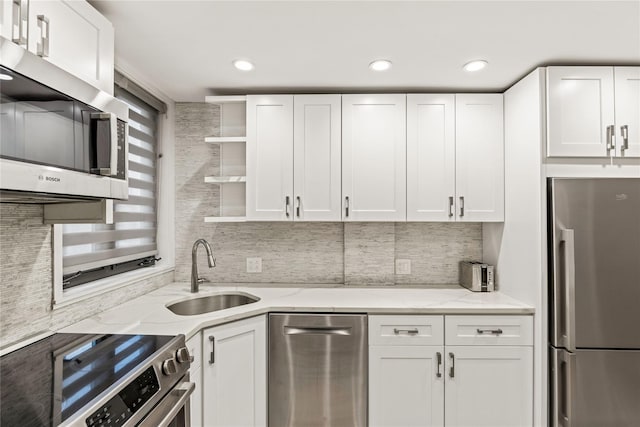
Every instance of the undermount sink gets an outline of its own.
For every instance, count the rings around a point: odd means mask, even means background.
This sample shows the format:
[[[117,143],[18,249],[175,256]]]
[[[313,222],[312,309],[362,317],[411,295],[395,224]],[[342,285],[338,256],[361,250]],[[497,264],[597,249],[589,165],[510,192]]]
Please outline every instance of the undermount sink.
[[[185,316],[202,314],[222,310],[252,303],[259,301],[259,298],[248,294],[232,293],[226,293],[222,294],[218,294],[181,301],[167,306],[169,310],[176,314]]]

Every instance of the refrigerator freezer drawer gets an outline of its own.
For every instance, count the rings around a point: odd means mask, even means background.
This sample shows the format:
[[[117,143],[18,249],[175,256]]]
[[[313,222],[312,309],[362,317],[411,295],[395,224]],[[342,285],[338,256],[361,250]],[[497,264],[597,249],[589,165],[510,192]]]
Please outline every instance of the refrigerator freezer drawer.
[[[551,395],[550,400],[550,425],[566,427],[595,427],[608,426],[625,427],[640,426],[640,350],[579,350],[573,353],[551,347],[550,354]]]

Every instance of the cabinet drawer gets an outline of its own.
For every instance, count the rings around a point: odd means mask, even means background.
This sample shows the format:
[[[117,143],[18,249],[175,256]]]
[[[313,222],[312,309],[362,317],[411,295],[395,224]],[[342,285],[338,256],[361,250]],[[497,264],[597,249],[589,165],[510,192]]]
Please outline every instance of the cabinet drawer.
[[[431,316],[409,315],[406,316],[384,315],[378,316],[369,316],[369,345],[442,345],[444,341],[443,316]]]
[[[532,316],[445,316],[445,341],[446,345],[533,345],[533,320]]]
[[[202,334],[203,333],[199,332],[186,341],[186,344],[190,354],[194,357],[194,361],[191,363],[190,368],[191,372],[195,372],[201,365],[202,353]]]

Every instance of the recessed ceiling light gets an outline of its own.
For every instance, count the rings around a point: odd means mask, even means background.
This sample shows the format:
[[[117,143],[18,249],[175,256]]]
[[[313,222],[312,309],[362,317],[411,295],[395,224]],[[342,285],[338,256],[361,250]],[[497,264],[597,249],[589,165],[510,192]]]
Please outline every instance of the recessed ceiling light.
[[[238,70],[245,71],[249,71],[254,69],[254,64],[246,60],[235,60],[234,62],[233,60],[233,64]]]
[[[392,67],[392,62],[388,60],[379,59],[381,60],[376,60],[370,63],[369,66],[370,69],[376,71],[385,71]]]
[[[469,72],[473,72],[481,70],[487,66],[488,62],[484,60],[475,60],[469,62],[464,65],[464,70]]]
[[[13,77],[9,75],[5,74],[0,74],[0,80],[3,80],[8,81],[13,80]]]

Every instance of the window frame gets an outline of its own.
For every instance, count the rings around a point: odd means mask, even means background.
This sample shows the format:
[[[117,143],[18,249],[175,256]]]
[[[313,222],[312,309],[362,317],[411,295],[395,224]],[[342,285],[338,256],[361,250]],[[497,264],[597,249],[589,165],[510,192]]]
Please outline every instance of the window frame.
[[[156,231],[156,237],[158,256],[163,258],[153,266],[142,268],[102,278],[72,287],[68,289],[63,289],[63,247],[62,243],[63,225],[59,224],[52,225],[52,281],[53,285],[52,300],[52,309],[64,307],[85,299],[93,297],[125,287],[135,282],[149,279],[175,270],[175,250],[174,245],[170,244],[174,239],[175,196],[174,191],[174,149],[173,139],[175,124],[175,110],[174,101],[157,89],[138,78],[133,78],[131,74],[118,71],[123,75],[162,101],[167,105],[167,112],[158,114],[158,122],[156,170],[157,187],[156,194],[156,210],[157,214]]]

